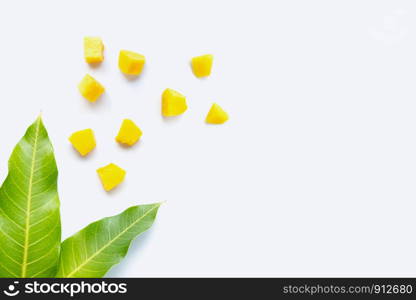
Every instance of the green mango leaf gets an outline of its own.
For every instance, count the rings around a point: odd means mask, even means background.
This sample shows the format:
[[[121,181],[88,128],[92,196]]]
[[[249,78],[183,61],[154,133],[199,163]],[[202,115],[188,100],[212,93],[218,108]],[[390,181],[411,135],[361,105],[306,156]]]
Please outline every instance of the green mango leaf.
[[[160,203],[130,207],[120,214],[112,217],[108,217],[92,223],[62,243],[60,260],[58,270],[56,277],[73,278],[98,278],[104,276],[111,267],[118,263],[124,258],[133,239],[151,227],[155,219]]]
[[[60,204],[57,189],[57,169],[52,146],[49,140],[47,132],[40,117],[27,129],[24,136],[16,146],[9,160],[9,173],[0,190],[0,277],[51,277],[55,275],[59,257],[61,233],[61,228],[59,208]]]

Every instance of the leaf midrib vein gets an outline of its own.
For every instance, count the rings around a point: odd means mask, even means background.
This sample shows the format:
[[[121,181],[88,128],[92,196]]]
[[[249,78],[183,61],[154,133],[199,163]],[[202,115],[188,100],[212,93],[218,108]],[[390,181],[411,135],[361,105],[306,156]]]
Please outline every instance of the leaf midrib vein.
[[[64,277],[70,278],[68,277],[70,277],[80,270],[81,268],[87,264],[98,255],[114,242],[116,240],[121,236],[123,235],[134,226],[139,222],[151,212],[159,206],[156,206],[150,209],[138,219],[131,224],[109,241],[102,247],[98,251],[88,258],[71,272]]]
[[[37,121],[34,140],[33,145],[33,149],[31,165],[30,172],[27,199],[26,217],[25,224],[25,234],[24,249],[22,267],[22,272],[21,277],[26,277],[27,270],[28,252],[29,244],[30,222],[31,213],[32,187],[34,172],[37,152],[37,148],[40,126],[40,117]]]

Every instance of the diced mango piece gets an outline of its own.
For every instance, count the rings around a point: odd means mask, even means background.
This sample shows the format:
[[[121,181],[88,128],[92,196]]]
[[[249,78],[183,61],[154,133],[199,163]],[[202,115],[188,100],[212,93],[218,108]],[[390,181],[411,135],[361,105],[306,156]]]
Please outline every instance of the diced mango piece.
[[[91,76],[88,73],[82,80],[79,84],[78,87],[80,92],[84,98],[91,102],[95,102],[104,92],[105,90],[103,86],[96,80]]]
[[[142,132],[138,126],[131,120],[129,119],[124,119],[122,123],[121,127],[118,134],[116,138],[116,141],[120,143],[125,145],[130,146],[134,145],[140,138],[142,136]]]
[[[84,130],[78,131],[72,134],[69,138],[69,140],[75,149],[83,156],[84,156],[91,152],[96,146],[96,142],[93,130],[91,129],[86,129]]]
[[[222,124],[226,122],[229,118],[228,114],[221,108],[218,104],[214,103],[211,108],[206,117],[206,122],[210,124]]]
[[[206,55],[199,56],[192,58],[192,59],[191,63],[193,72],[195,76],[199,78],[209,76],[211,73],[213,62],[213,55],[208,54]]]
[[[141,73],[145,63],[145,57],[142,55],[131,51],[125,50],[121,50],[119,54],[119,67],[121,71],[125,74],[130,75],[138,75]]]
[[[179,115],[183,113],[187,110],[186,97],[178,92],[174,90],[168,88],[166,89],[165,89],[162,95],[162,115],[166,117]]]
[[[106,191],[109,191],[113,189],[117,186],[123,181],[126,174],[126,171],[116,165],[112,163],[108,165],[97,169],[97,172],[99,176],[103,186]]]
[[[103,53],[104,47],[102,40],[98,37],[85,37],[84,40],[84,56],[87,63],[99,63],[103,61],[104,59]]]

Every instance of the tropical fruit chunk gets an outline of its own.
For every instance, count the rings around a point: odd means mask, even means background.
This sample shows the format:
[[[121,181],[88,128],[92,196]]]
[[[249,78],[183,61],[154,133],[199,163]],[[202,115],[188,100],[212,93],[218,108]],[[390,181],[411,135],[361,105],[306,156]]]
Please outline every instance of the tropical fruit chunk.
[[[85,37],[84,40],[84,56],[87,63],[99,63],[103,61],[104,59],[103,53],[104,47],[102,40],[98,37]]]
[[[106,191],[109,191],[113,189],[117,186],[123,181],[126,174],[125,170],[112,163],[108,165],[97,169],[97,172],[99,176],[103,186]]]
[[[142,132],[138,126],[131,120],[129,119],[125,119],[122,123],[121,127],[116,138],[116,141],[120,143],[125,145],[130,146],[134,145],[140,138],[142,136]]]
[[[192,58],[191,63],[193,72],[195,76],[199,78],[209,76],[211,73],[213,62],[213,55],[208,54],[206,55],[199,56]]]
[[[86,129],[84,130],[78,131],[73,133],[69,138],[69,140],[75,149],[83,156],[85,156],[93,150],[96,146],[96,142],[93,130],[91,129]]]
[[[172,89],[166,88],[168,89],[165,89],[162,95],[162,115],[166,117],[179,115],[183,113],[187,110],[186,97],[178,92]]]
[[[145,57],[142,55],[131,51],[125,50],[121,50],[119,54],[119,68],[124,74],[131,75],[138,75],[141,73],[145,63]]]
[[[212,124],[222,124],[226,122],[229,118],[228,114],[221,108],[218,104],[214,103],[211,108],[206,117],[206,122]]]
[[[104,93],[105,89],[100,83],[91,76],[88,73],[82,80],[79,84],[78,87],[80,92],[84,98],[91,102],[94,102]]]

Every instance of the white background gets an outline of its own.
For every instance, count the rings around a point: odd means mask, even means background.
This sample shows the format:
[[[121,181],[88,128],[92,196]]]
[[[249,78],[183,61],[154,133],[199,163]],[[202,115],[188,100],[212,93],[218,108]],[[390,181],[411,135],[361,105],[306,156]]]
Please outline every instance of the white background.
[[[7,174],[7,160],[14,145],[41,110],[55,148],[60,175],[59,182],[64,239],[95,220],[118,213],[131,205],[165,201],[154,227],[134,242],[126,259],[109,272],[110,276],[416,276],[416,185],[416,1],[213,1],[20,1],[0,1],[0,180]],[[167,86],[187,95],[189,110],[179,119],[164,121],[160,113],[160,95]],[[143,53],[147,59],[144,73],[136,80],[128,80],[118,71],[117,60],[120,48]],[[128,170],[126,180],[116,191],[105,193],[94,170],[111,162],[116,163]],[[95,129],[98,146],[88,158],[80,158],[67,140],[70,133],[85,128]],[[120,147],[114,139],[123,118],[133,118],[144,132],[141,142],[130,150]],[[88,35],[102,37],[105,44],[105,61],[99,68],[91,68],[83,60],[82,38]],[[103,83],[107,90],[105,96],[92,106],[79,95],[77,84],[87,72]],[[213,73],[207,80],[195,79],[189,67],[190,57],[207,53],[215,54]],[[214,100],[230,113],[231,120],[223,126],[210,126],[203,123],[206,113]]]

